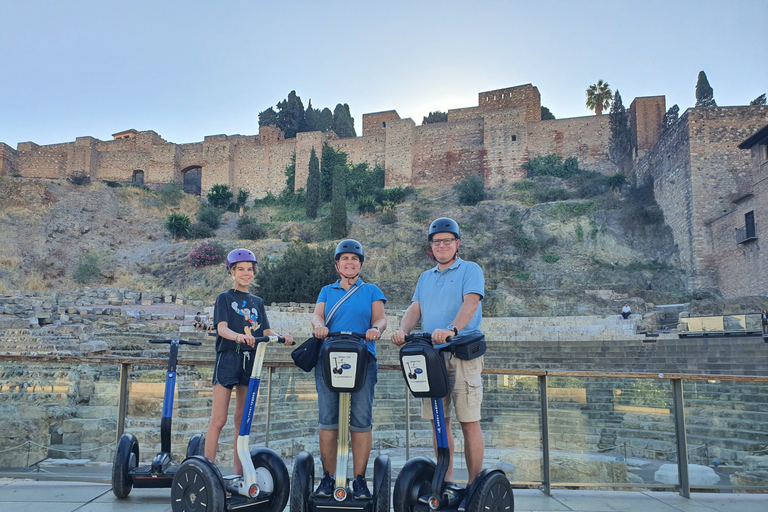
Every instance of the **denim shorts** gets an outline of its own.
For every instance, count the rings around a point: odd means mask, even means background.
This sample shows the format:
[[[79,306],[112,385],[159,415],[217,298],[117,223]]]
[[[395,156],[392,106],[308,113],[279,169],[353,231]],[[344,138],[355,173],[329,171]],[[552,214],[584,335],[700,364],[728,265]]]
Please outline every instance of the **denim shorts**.
[[[219,384],[231,390],[237,385],[248,386],[254,362],[254,358],[252,353],[244,351],[241,354],[230,350],[226,350],[221,352],[217,352],[214,371],[212,381],[213,384]]]
[[[368,432],[372,430],[372,412],[374,393],[378,375],[378,368],[376,359],[370,353],[365,384],[359,392],[351,394],[350,419],[350,431],[359,432]],[[339,421],[339,393],[333,392],[328,389],[322,375],[322,365],[318,364],[315,368],[315,382],[318,395],[319,417],[319,425],[321,430],[337,430]]]

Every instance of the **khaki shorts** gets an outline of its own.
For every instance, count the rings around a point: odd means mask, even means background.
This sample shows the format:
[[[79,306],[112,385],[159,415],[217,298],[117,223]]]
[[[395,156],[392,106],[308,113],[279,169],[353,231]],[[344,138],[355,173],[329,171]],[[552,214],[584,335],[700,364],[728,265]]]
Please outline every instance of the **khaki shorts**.
[[[452,355],[446,364],[451,392],[443,400],[444,411],[446,418],[451,418],[451,405],[455,406],[457,420],[463,423],[479,421],[481,417],[481,407],[483,395],[483,384],[481,374],[484,367],[484,356],[469,360],[461,360]],[[422,418],[426,420],[433,419],[430,399],[422,399]]]

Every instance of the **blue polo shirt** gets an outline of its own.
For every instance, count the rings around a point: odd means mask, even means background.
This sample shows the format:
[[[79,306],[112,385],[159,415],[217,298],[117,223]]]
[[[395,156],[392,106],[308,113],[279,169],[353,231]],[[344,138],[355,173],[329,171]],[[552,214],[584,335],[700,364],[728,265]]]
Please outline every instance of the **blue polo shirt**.
[[[427,332],[432,332],[437,329],[446,329],[455,319],[456,315],[463,304],[464,296],[469,293],[477,293],[482,300],[484,296],[484,276],[482,270],[476,263],[463,260],[459,258],[449,267],[440,272],[438,265],[422,273],[418,281],[412,300],[419,301],[422,320],[422,331]],[[480,333],[480,326],[482,318],[482,303],[480,302],[470,322],[459,332],[459,336],[463,336]]]
[[[371,328],[372,318],[372,304],[380,299],[386,303],[386,297],[376,285],[364,283],[361,278],[353,285],[360,288],[340,306],[327,326],[330,331],[347,331],[364,333]],[[321,289],[317,301],[325,304],[325,314],[327,315],[334,306],[347,292],[340,284],[340,278],[337,282],[326,286]],[[366,341],[365,345],[375,358],[376,356],[376,341]]]

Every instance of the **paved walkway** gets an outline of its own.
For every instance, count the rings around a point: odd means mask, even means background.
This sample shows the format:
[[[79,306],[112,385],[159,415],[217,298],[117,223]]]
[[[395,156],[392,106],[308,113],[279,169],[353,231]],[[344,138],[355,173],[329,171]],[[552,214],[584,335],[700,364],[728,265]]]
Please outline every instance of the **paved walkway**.
[[[518,489],[514,491],[516,512],[553,512],[566,511],[589,512],[608,512],[612,511],[631,512],[764,512],[768,509],[768,494],[754,494],[694,493],[689,501],[673,492],[554,490],[551,497],[536,489]],[[119,500],[112,494],[110,484],[83,482],[0,478],[0,512],[171,512],[168,489],[134,489],[126,500]]]

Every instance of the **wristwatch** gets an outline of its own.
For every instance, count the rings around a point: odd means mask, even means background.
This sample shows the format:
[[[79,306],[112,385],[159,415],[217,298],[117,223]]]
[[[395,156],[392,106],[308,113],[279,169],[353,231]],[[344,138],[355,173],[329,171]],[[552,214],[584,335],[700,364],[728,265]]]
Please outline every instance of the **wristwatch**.
[[[376,330],[381,334],[383,333],[382,329],[377,326],[372,326],[371,329],[375,329]]]
[[[447,326],[448,331],[449,330],[452,330],[454,333],[454,335],[458,335],[458,331],[459,331],[455,325],[453,324],[451,324]]]

